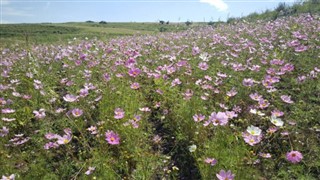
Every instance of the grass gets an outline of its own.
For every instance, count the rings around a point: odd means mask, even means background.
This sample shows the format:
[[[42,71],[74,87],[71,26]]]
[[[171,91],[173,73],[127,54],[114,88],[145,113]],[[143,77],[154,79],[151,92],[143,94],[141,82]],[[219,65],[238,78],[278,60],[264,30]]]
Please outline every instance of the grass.
[[[18,179],[215,179],[221,170],[229,171],[238,179],[319,179],[320,169],[319,122],[317,118],[320,110],[319,55],[319,16],[312,17],[306,13],[295,17],[283,17],[270,22],[243,22],[196,27],[181,32],[180,25],[173,24],[166,26],[144,23],[74,23],[22,25],[1,25],[2,38],[8,43],[1,47],[0,78],[0,175],[6,177],[13,175]],[[287,153],[294,150],[301,152],[303,158],[294,163],[287,157]],[[119,143],[111,143],[112,138],[107,137],[110,131],[120,138]],[[27,46],[23,36],[19,37],[16,32],[25,33],[27,30],[30,34]],[[159,27],[167,27],[168,33],[158,33]],[[217,160],[215,164],[208,163],[208,157]],[[271,121],[275,115],[279,116],[278,123]],[[287,95],[292,102],[284,99],[282,95]],[[254,98],[253,93],[259,94],[260,98]],[[74,113],[75,109],[81,110],[79,114]],[[254,125],[255,132],[249,130]]]
[[[157,33],[161,31],[179,31],[184,30],[188,27],[182,24],[175,24],[163,25],[156,23],[109,23],[105,24],[93,23],[89,23],[72,22],[68,23],[53,23],[31,24],[0,24],[0,36],[2,44],[1,46],[6,47],[16,43],[23,44],[53,44],[51,43],[59,44],[66,43],[66,40],[72,40],[76,38],[82,39],[89,38],[91,39],[95,37],[104,40],[121,36],[131,36],[138,33],[143,35],[144,34],[153,34]]]

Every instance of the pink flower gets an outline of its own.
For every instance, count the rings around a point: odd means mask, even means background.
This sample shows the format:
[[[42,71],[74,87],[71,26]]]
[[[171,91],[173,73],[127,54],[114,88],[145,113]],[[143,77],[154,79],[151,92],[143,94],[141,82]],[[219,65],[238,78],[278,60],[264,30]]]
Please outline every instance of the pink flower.
[[[258,101],[262,99],[262,96],[257,93],[253,93],[255,94],[251,94],[249,95],[252,100]]]
[[[63,99],[67,102],[74,102],[79,98],[77,96],[70,94],[68,94],[64,96]]]
[[[76,108],[71,111],[73,116],[76,117],[80,117],[83,113],[84,112],[80,109]]]
[[[223,126],[227,124],[228,122],[228,115],[227,117],[226,113],[222,112],[218,112],[218,113],[213,112],[209,117],[209,121],[213,123],[214,126],[221,125]]]
[[[267,100],[263,99],[260,99],[259,102],[259,108],[263,109],[268,107],[270,104]]]
[[[216,174],[217,178],[220,180],[234,180],[235,175],[233,174],[232,174],[230,170],[226,172],[225,170],[220,170],[219,174]]]
[[[245,142],[251,146],[255,146],[254,145],[259,143],[262,139],[262,133],[258,135],[253,135],[249,133],[246,131],[247,132],[243,132],[242,135],[244,139]]]
[[[132,83],[130,87],[132,87],[130,88],[135,90],[140,88],[140,84],[136,82]]]
[[[125,114],[124,110],[120,108],[116,108],[114,112],[115,113],[114,118],[117,119],[122,119],[123,118]]]
[[[138,76],[141,72],[142,71],[138,68],[134,68],[130,69],[128,73],[130,75],[128,76],[134,77]]]
[[[106,140],[109,144],[114,145],[116,145],[120,143],[120,137],[117,135],[119,134],[117,134],[112,131],[110,131],[108,130],[105,134]]]
[[[44,119],[42,118],[46,117],[45,110],[43,109],[38,110],[40,111],[35,111],[37,110],[33,111],[33,112],[35,116],[35,118],[40,119]]]
[[[9,129],[7,127],[3,126],[1,130],[0,128],[0,137],[4,137],[9,133]]]
[[[289,104],[292,104],[294,102],[291,100],[291,96],[286,95],[282,95],[281,98],[283,101]]]
[[[6,114],[14,113],[16,111],[14,109],[8,108],[4,108],[6,109],[2,109],[1,112],[1,113]]]
[[[205,71],[206,70],[209,68],[208,64],[205,62],[200,62],[198,65],[198,66],[200,69]]]
[[[203,161],[205,161],[205,163],[207,163],[211,165],[212,166],[214,166],[217,162],[217,160],[213,158],[207,158]]]
[[[95,167],[88,167],[88,170],[84,173],[87,175],[93,174],[92,173],[94,170],[95,172]]]
[[[205,116],[201,114],[195,114],[193,117],[193,118],[195,122],[199,122],[205,119]]]
[[[294,164],[298,163],[303,159],[303,155],[298,151],[290,151],[292,152],[288,152],[286,155],[286,159],[292,163]]]
[[[253,86],[254,81],[252,80],[254,79],[249,78],[248,79],[244,79],[242,83],[243,85],[249,87]]]

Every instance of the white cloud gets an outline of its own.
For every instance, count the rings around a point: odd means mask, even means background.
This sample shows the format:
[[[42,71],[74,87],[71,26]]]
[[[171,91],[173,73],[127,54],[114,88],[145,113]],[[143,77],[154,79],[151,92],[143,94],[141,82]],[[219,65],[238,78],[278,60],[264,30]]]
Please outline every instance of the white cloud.
[[[210,5],[215,7],[216,8],[220,11],[226,11],[228,9],[228,5],[222,0],[200,0],[201,3],[206,3],[210,4]]]

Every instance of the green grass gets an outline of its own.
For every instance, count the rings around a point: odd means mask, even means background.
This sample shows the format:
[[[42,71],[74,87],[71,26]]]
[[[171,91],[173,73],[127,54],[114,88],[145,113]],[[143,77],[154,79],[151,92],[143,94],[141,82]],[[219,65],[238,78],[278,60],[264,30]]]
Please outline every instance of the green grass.
[[[157,33],[161,31],[168,31],[172,32],[179,31],[187,29],[186,25],[182,24],[174,24],[162,25],[158,23],[112,23],[102,24],[96,23],[74,22],[67,23],[53,23],[31,24],[0,24],[0,38],[2,47],[9,47],[15,44],[23,44],[27,45],[34,44],[64,44],[71,40],[75,38],[82,39],[87,38],[91,39],[95,37],[104,40],[121,36],[130,36],[136,34],[153,34]]]

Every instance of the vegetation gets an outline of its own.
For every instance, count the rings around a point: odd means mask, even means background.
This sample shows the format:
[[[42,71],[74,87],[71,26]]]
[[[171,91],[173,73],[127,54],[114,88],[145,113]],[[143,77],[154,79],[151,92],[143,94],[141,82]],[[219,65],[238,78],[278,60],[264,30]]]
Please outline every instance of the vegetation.
[[[240,21],[230,19],[228,23],[215,22],[205,26],[195,23],[187,29],[187,25],[170,23],[111,23],[103,24],[91,21],[80,23],[1,25],[1,41],[6,43],[0,46],[0,176],[4,179],[215,179],[303,179],[312,180],[320,179],[320,123],[318,118],[320,109],[319,52],[320,15],[311,12],[292,16],[279,16],[265,20],[252,20],[264,15],[254,14]],[[288,7],[284,4],[275,9],[283,13]],[[316,1],[307,1],[300,8]]]
[[[281,17],[288,16],[295,16],[304,13],[309,13],[311,16],[315,14],[319,14],[320,10],[320,1],[318,0],[306,0],[302,1],[297,1],[291,6],[283,2],[278,5],[274,10],[269,10],[269,9],[262,13],[258,13],[256,12],[252,13],[247,16],[241,18],[231,17],[227,20],[228,24],[236,21],[245,20],[253,22],[259,20],[274,20]]]

